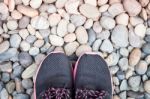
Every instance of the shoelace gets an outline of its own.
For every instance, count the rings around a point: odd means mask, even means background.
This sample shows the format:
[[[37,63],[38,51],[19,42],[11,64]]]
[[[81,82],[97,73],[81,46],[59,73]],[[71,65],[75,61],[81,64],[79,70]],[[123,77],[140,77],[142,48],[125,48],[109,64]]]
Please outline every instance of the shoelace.
[[[77,89],[76,92],[75,99],[102,99],[107,95],[109,94],[107,92],[103,90],[99,91],[90,90],[84,89],[85,90]]]
[[[70,93],[71,94],[69,89],[61,88],[50,88],[46,90],[40,94],[40,98],[41,97],[40,99],[71,99],[70,97]]]

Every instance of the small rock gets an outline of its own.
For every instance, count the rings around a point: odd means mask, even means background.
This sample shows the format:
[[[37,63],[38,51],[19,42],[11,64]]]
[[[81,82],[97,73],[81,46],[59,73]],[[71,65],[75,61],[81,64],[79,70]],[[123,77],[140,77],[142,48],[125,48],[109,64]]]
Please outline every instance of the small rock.
[[[20,52],[18,56],[20,64],[25,67],[26,67],[32,64],[33,60],[31,56],[26,52],[21,52],[21,54]]]
[[[120,91],[124,91],[128,89],[128,87],[127,80],[123,80],[120,85]]]
[[[3,75],[2,76],[1,81],[5,83],[8,83],[6,82],[10,81],[10,74],[5,72],[1,74]]]
[[[150,35],[149,35],[145,37],[145,41],[149,43],[150,43]]]
[[[57,28],[57,32],[58,36],[63,37],[67,34],[67,29],[68,21],[63,19],[63,20],[60,21]]]
[[[7,4],[6,6],[4,3],[0,3],[0,7],[1,11],[0,10],[1,15],[0,20],[6,20],[9,15]]]
[[[150,43],[145,43],[142,48],[143,52],[147,54],[150,54],[150,49],[149,51],[150,47]]]
[[[0,64],[0,70],[3,72],[7,72],[11,73],[12,71],[12,66],[11,62],[3,62],[1,63]]]
[[[96,33],[92,30],[94,29],[89,29],[88,32],[88,38],[89,36],[88,40],[88,44],[90,45],[94,44],[93,43],[96,39]]]
[[[56,7],[59,8],[63,8],[64,7],[66,2],[68,1],[66,0],[57,0],[55,4]]]
[[[28,6],[20,5],[18,5],[17,8],[18,11],[23,14],[29,17],[34,17],[38,15],[39,14],[38,11]]]
[[[88,18],[97,19],[100,15],[100,14],[97,7],[94,6],[89,4],[82,4],[79,9],[81,14],[82,14]],[[91,14],[92,13],[94,14]]]
[[[129,97],[136,99],[140,99],[144,98],[144,94],[141,92],[128,91],[127,94]]]
[[[106,30],[113,29],[115,26],[115,20],[113,18],[106,16],[102,16],[100,20],[100,24],[101,24],[103,28],[108,29]]]
[[[32,88],[33,86],[33,81],[32,83],[31,79],[23,79],[22,82],[22,86],[26,89]]]
[[[98,22],[94,22],[93,26],[93,30],[97,33],[100,33],[102,30],[102,28],[99,22],[97,21]]]
[[[24,91],[23,86],[22,88],[21,80],[19,78],[15,78],[16,90],[19,94],[20,93]]]
[[[30,44],[28,42],[24,41],[23,40],[20,44],[20,49],[23,51],[28,51],[30,48]]]
[[[15,66],[17,67],[13,68],[13,75],[16,77],[20,77],[20,76],[23,71],[24,70],[22,66]]]
[[[104,40],[100,48],[103,52],[106,52],[111,53],[113,50],[113,46],[111,42],[109,42],[111,41],[107,39],[105,40]]]
[[[10,38],[10,43],[11,47],[13,47],[18,48],[21,42],[21,37],[19,35],[15,34],[13,34]]]
[[[87,20],[84,25],[84,26],[86,29],[90,29],[91,28],[93,24],[93,20],[91,19],[87,19]]]
[[[70,23],[68,23],[67,30],[69,33],[73,33],[74,32],[76,27],[75,26],[74,24]]]
[[[76,53],[76,55],[79,56],[85,52],[91,52],[92,50],[92,48],[88,45],[81,45],[77,48]]]
[[[55,14],[51,14],[48,19],[50,24],[50,26],[55,26],[60,22],[61,18],[62,17],[58,14],[54,13]]]
[[[116,23],[119,24],[124,25],[128,25],[129,18],[128,14],[124,13],[121,14],[116,17]]]
[[[127,28],[123,25],[117,25],[112,32],[111,39],[113,43],[117,46],[122,47],[126,47],[128,44],[128,32]]]
[[[116,77],[112,77],[113,82],[115,85],[119,85],[120,83],[119,84],[119,79]]]
[[[0,95],[1,99],[8,99],[9,95],[6,89],[4,87],[0,93]]]
[[[109,7],[108,12],[114,17],[124,12],[125,12],[122,4],[120,3],[114,3]]]
[[[77,28],[75,32],[76,34],[77,39],[80,44],[86,44],[88,40],[88,36],[87,32],[84,27],[81,26]],[[83,39],[83,37],[84,37],[84,38]]]
[[[64,40],[60,37],[55,35],[50,35],[49,38],[52,45],[57,46],[62,46],[64,44]]]
[[[66,55],[70,56],[71,55],[75,52],[79,45],[79,43],[75,41],[74,42],[68,43],[64,46],[64,49],[66,53]]]
[[[127,99],[127,95],[126,91],[124,91],[120,93],[119,94],[120,99]]]
[[[2,41],[4,42],[0,43],[0,54],[1,54],[8,50],[9,46],[10,45],[8,41]]]
[[[39,48],[43,46],[44,44],[44,40],[36,40],[33,45],[35,46],[33,47],[38,47]]]
[[[15,89],[15,84],[12,80],[10,83],[9,81],[6,85],[6,88],[8,92],[9,93],[13,93]]]
[[[103,30],[102,32],[97,34],[97,38],[98,38],[102,39],[100,40],[109,39],[110,35],[110,34],[109,30]]]
[[[144,7],[148,5],[149,1],[150,0],[139,0],[140,3],[142,7]]]
[[[139,76],[133,76],[129,78],[128,83],[131,88],[133,88],[138,89],[140,85],[141,81],[141,77]]]
[[[76,40],[76,35],[74,33],[70,33],[68,34],[64,37],[64,41],[67,42],[72,42]]]
[[[145,28],[144,24],[139,24],[135,27],[135,31],[134,29],[136,35],[142,38],[146,37],[145,36],[146,30],[146,26]]]
[[[145,93],[145,99],[149,99],[150,98],[150,94],[149,93]]]
[[[28,30],[26,29],[21,29],[19,32],[19,34],[22,38],[23,39],[25,40],[29,34]]]
[[[42,3],[42,0],[37,0],[39,1],[33,0],[30,1],[30,6],[35,9],[39,8]]]
[[[87,18],[81,15],[78,15],[74,14],[72,15],[71,15],[70,19],[71,23],[73,23],[76,27],[79,26],[83,25],[85,23],[86,19]]]
[[[93,51],[98,51],[102,42],[102,40],[100,39],[98,39],[94,41],[92,48]]]
[[[53,3],[57,0],[42,0],[46,3]]]
[[[123,71],[118,71],[116,74],[119,80],[121,80],[125,79],[125,75]]]
[[[26,28],[28,25],[30,21],[29,17],[25,16],[24,16],[19,20],[19,24],[18,27],[21,28]]]
[[[17,19],[21,19],[22,18],[22,14],[16,10],[14,10],[14,12],[13,10],[11,14],[12,18]]]
[[[140,75],[142,75],[146,73],[147,69],[148,66],[146,62],[141,60],[135,67],[136,74],[137,73]]]
[[[111,66],[109,69],[111,74],[115,75],[118,71],[119,69],[119,67],[117,66]]]
[[[91,0],[93,1],[89,0],[84,0],[85,3],[95,6],[97,5],[97,0]]]
[[[100,12],[103,13],[101,12],[106,12],[108,10],[109,6],[109,4],[104,4],[106,5],[102,5],[99,9]]]
[[[139,2],[135,0],[125,0],[124,2],[123,0],[123,5],[125,10],[129,13],[130,16],[134,16],[138,15],[141,11],[141,6]],[[134,7],[133,5],[134,3]]]
[[[117,64],[119,60],[119,54],[115,53],[111,53],[106,59],[105,61],[107,62],[108,66],[112,66],[117,65]]]
[[[118,63],[121,69],[121,70],[126,71],[128,68],[128,59],[126,58],[122,58],[118,61],[120,62]]]
[[[55,13],[57,11],[56,7],[52,4],[49,4],[47,10],[48,13]]]
[[[37,16],[31,19],[31,23],[32,27],[34,27],[36,29],[47,29],[49,27],[49,23],[47,19],[45,17],[41,16]]]
[[[13,30],[17,29],[18,25],[17,21],[15,20],[8,20],[7,25],[7,26],[9,30]]]
[[[35,74],[37,67],[35,64],[33,64],[31,65],[23,71],[22,76],[23,79],[25,79],[33,77],[34,73]]]
[[[35,47],[31,47],[29,51],[29,54],[33,56],[37,55],[38,53],[39,55],[40,50],[39,52],[39,48]]]
[[[121,48],[120,50],[120,54],[123,56],[127,56],[126,57],[130,54],[129,53],[128,49],[124,48]]]
[[[136,26],[136,25],[144,23],[143,19],[142,18],[137,16],[132,16],[134,17],[130,17],[130,21],[131,25]]]
[[[16,94],[14,95],[14,99],[29,99],[29,96],[27,94],[23,94],[19,93],[21,94]]]
[[[39,55],[35,56],[34,60],[35,60],[36,65],[40,65],[40,64],[44,59],[46,56],[43,54],[37,54]]]
[[[41,51],[41,53],[43,53],[47,51],[50,47],[51,45],[49,43],[45,43],[45,45],[40,49]]]
[[[144,82],[144,88],[146,92],[150,94],[150,80],[146,80],[148,81]]]
[[[36,38],[35,36],[31,35],[29,35],[26,39],[27,42],[31,44],[33,44],[35,42]]]
[[[100,6],[105,4],[109,1],[107,0],[98,0],[98,5]]]
[[[149,65],[150,63],[150,55],[148,55],[145,59],[145,60]]]
[[[134,66],[138,63],[141,57],[141,50],[137,48],[136,48],[132,50],[129,56],[129,65]]]

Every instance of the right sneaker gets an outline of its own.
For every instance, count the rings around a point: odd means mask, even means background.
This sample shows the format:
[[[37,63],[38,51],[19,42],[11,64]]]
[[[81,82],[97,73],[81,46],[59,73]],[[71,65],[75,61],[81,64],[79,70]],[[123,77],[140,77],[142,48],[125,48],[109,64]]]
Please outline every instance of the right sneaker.
[[[103,58],[102,58],[98,55],[94,53],[86,53],[81,56],[80,57],[77,62],[74,71],[75,89],[75,99],[112,99],[112,81],[109,69],[106,63]]]

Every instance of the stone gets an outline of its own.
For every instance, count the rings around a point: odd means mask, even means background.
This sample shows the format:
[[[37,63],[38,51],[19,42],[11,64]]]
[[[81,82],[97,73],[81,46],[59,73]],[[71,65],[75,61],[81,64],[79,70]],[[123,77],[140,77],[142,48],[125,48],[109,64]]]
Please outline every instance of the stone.
[[[8,41],[2,41],[4,42],[0,43],[0,54],[1,54],[8,50],[8,49],[10,45]]]
[[[100,33],[102,31],[102,27],[98,21],[96,23],[95,21],[93,25],[93,29],[96,33]]]
[[[9,95],[6,89],[4,87],[0,93],[0,95],[1,99],[8,99]]]
[[[117,65],[117,64],[119,60],[119,54],[112,52],[114,53],[112,53],[104,60],[107,62],[108,66],[112,66]]]
[[[15,34],[13,34],[10,38],[10,46],[16,48],[18,48],[21,42],[21,37],[19,35]]]
[[[17,67],[13,68],[13,75],[16,77],[21,76],[21,74],[23,71],[24,70],[22,66],[15,66]]]
[[[133,76],[129,78],[128,83],[131,88],[139,88],[139,86],[141,82],[141,77],[139,76]]]
[[[9,0],[8,5],[9,11],[12,12],[15,8],[15,0]]]
[[[128,89],[128,87],[127,80],[123,80],[120,85],[120,91],[124,91]]]
[[[142,48],[143,52],[147,54],[150,54],[150,49],[149,51],[150,47],[150,43],[145,43]]]
[[[109,69],[111,74],[114,75],[118,72],[119,68],[118,66],[111,66]]]
[[[42,0],[37,0],[39,1],[33,0],[30,1],[30,6],[35,9],[39,8],[41,5],[42,4]]]
[[[132,50],[129,56],[129,65],[134,66],[138,63],[141,57],[141,50],[137,48],[136,48]]]
[[[85,16],[73,14],[74,15],[71,15],[70,19],[71,23],[73,23],[76,27],[79,26],[83,25],[85,23],[86,19],[86,17]]]
[[[24,41],[23,40],[20,44],[20,49],[23,51],[29,51],[29,50],[31,46],[28,42]]]
[[[22,14],[16,10],[14,10],[14,12],[13,10],[11,14],[12,18],[17,19],[21,19],[22,18]]]
[[[22,83],[23,88],[28,89],[33,87],[33,81],[32,83],[31,79],[24,79],[23,78]]]
[[[41,29],[43,30],[39,30],[39,32],[43,38],[47,38],[50,34],[51,33],[50,29]]]
[[[81,26],[77,28],[75,32],[76,33],[77,41],[81,44],[86,44],[88,41],[88,36],[87,32],[84,27]],[[84,38],[83,39],[83,37],[84,37]]]
[[[29,53],[25,52],[20,52],[22,53],[19,53],[18,57],[19,61],[22,66],[26,67],[32,64],[33,60],[31,56],[30,57]]]
[[[6,88],[9,94],[14,92],[15,88],[15,83],[12,81],[11,81],[6,84]]]
[[[7,25],[7,26],[9,30],[13,30],[17,29],[18,25],[17,21],[15,20],[8,20]]]
[[[119,94],[120,99],[127,99],[127,95],[126,91],[124,91],[120,93]]]
[[[150,94],[150,80],[146,80],[148,81],[144,82],[144,88],[146,92]]]
[[[111,39],[114,44],[119,47],[127,47],[128,45],[128,32],[127,28],[123,25],[117,25],[112,32]]]
[[[103,13],[101,12],[106,12],[108,10],[109,6],[109,4],[104,4],[106,5],[102,5],[99,9],[100,12]]]
[[[49,27],[49,23],[47,19],[45,17],[41,16],[37,16],[31,19],[31,26],[35,28],[36,29],[47,29]]]
[[[70,56],[71,55],[76,51],[79,46],[79,43],[75,41],[74,42],[68,43],[64,46],[64,48],[66,55]]]
[[[92,48],[88,45],[80,45],[77,49],[76,51],[76,55],[79,56],[84,53],[87,52],[91,52],[92,50]]]
[[[99,6],[101,6],[107,3],[109,1],[107,0],[98,0],[98,2],[97,2]]]
[[[43,54],[38,54],[37,57],[36,55],[34,59],[36,64],[39,65],[40,65],[40,63],[44,60],[46,56]]]
[[[145,28],[144,24],[139,24],[135,27],[134,31],[136,35],[142,38],[144,38],[146,33],[146,26]]]
[[[21,94],[15,94],[14,97],[16,99],[29,99],[29,96],[27,94],[23,94],[19,93]]]
[[[114,3],[108,8],[108,12],[114,17],[124,12],[125,12],[122,4],[120,3]]]
[[[1,74],[3,75],[2,76],[1,81],[5,83],[7,83],[10,79],[10,74],[5,72]]]
[[[2,72],[6,72],[11,73],[12,71],[12,66],[11,62],[3,62],[1,63],[0,64],[0,69]]]
[[[29,5],[30,1],[31,0],[21,0],[22,2],[25,6]]]
[[[0,61],[4,61],[8,60],[13,57],[17,56],[18,52],[16,48],[9,48],[7,51],[1,54],[0,55]]]
[[[136,16],[132,16],[132,18],[131,16],[129,20],[130,20],[131,25],[136,26],[136,25],[144,23],[144,20],[140,17]]]
[[[56,7],[59,8],[63,8],[64,7],[66,2],[68,1],[66,0],[57,0],[55,4]]]
[[[62,17],[58,14],[54,13],[50,15],[48,19],[50,24],[50,26],[55,26],[60,22],[61,18]]]
[[[68,34],[64,37],[64,41],[67,42],[72,42],[76,40],[76,35],[74,33],[70,33]]]
[[[35,36],[31,35],[29,35],[26,39],[27,42],[31,44],[33,44],[35,42],[36,38]]]
[[[144,38],[146,42],[150,43],[150,35],[149,35]]]
[[[97,34],[97,38],[99,38],[103,40],[105,39],[109,39],[110,35],[110,34],[109,30],[103,30],[102,32]]]
[[[141,60],[135,67],[135,70],[137,74],[142,75],[146,73],[148,66],[148,65],[145,61]]]
[[[145,59],[145,60],[149,65],[150,63],[150,55],[148,55]]]
[[[47,12],[51,14],[52,13],[56,13],[57,11],[56,7],[52,4],[49,4],[47,10]]]
[[[70,23],[68,23],[67,30],[69,33],[73,33],[74,32],[76,27],[75,26],[74,24]]]
[[[18,11],[23,14],[29,17],[33,17],[38,16],[39,12],[38,14],[38,11],[28,6],[20,5],[18,5],[17,8]]]
[[[71,14],[79,14],[78,9],[78,8],[80,1],[67,1],[65,4],[65,8],[68,13]]]
[[[97,19],[100,15],[100,14],[97,7],[94,6],[89,4],[82,4],[79,8],[81,14],[82,14],[88,18]],[[91,15],[91,13],[92,13],[92,14]]]
[[[9,15],[8,8],[6,4],[2,3],[0,3],[0,10],[1,8],[0,12],[1,14],[0,20],[6,20]]]
[[[123,71],[119,71],[116,73],[116,77],[117,76],[119,80],[121,80],[125,79],[125,75]]]
[[[102,40],[100,39],[98,39],[94,41],[92,47],[93,52],[94,51],[98,51],[102,42]]]
[[[113,50],[113,46],[111,42],[109,42],[111,41],[107,39],[105,40],[104,40],[100,48],[103,52],[106,52],[111,53]]]
[[[126,58],[122,58],[118,61],[120,62],[118,63],[122,71],[126,71],[127,70],[129,65],[128,64],[128,59]]]
[[[119,79],[116,77],[112,77],[112,80],[115,85],[119,85]]]
[[[129,21],[129,17],[128,14],[124,13],[119,14],[116,18],[116,22],[117,24],[126,25],[127,26]]]
[[[91,19],[87,19],[87,20],[84,25],[84,26],[86,29],[90,29],[91,28],[93,24],[93,20]]]
[[[57,0],[42,0],[46,3],[53,3]]]
[[[57,46],[62,46],[64,44],[64,40],[60,37],[56,35],[50,35],[49,38],[52,45]]]
[[[88,0],[84,0],[85,3],[95,6],[97,5],[97,0],[92,0],[94,1]]]
[[[143,8],[144,7],[147,6],[149,2],[149,0],[139,0],[139,2]]]
[[[128,49],[124,48],[121,48],[120,50],[120,54],[123,56],[128,57],[129,53]]]
[[[29,34],[28,30],[26,29],[21,29],[19,32],[19,34],[22,38],[23,39],[25,40]]]
[[[23,79],[27,79],[33,77],[34,73],[35,74],[37,67],[35,64],[33,64],[31,65],[23,71],[22,76]]]
[[[93,43],[96,39],[96,33],[92,30],[94,29],[89,29],[88,32],[88,44],[90,45],[94,44]]]
[[[141,92],[128,91],[127,94],[129,97],[137,99],[144,98],[144,94]]]
[[[25,16],[24,16],[19,20],[19,24],[18,27],[21,28],[26,28],[30,22],[30,21],[29,17]]]
[[[139,2],[135,0],[125,0],[124,2],[123,0],[123,5],[125,10],[129,13],[130,16],[137,16],[141,11],[141,6]],[[134,7],[133,5],[134,3]]]
[[[33,47],[36,47],[41,48],[44,44],[44,40],[36,40],[33,45],[35,46]]]
[[[63,37],[67,34],[67,26],[69,22],[67,20],[63,19],[59,22],[57,29],[57,32],[58,36]]]
[[[29,51],[29,54],[33,56],[35,56],[35,55],[39,54],[40,51],[39,48],[35,47],[31,47]]]
[[[43,44],[43,47],[39,50],[41,50],[41,53],[43,53],[47,51],[50,47],[51,46],[47,41],[47,44],[46,42],[44,46]]]

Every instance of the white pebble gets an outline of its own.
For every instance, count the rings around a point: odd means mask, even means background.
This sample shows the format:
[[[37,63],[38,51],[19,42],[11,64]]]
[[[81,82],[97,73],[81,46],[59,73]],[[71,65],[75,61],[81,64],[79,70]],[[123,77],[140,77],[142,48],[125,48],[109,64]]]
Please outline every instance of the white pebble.
[[[57,46],[62,46],[64,44],[64,40],[60,37],[55,35],[50,35],[49,38],[52,45]]]
[[[146,30],[146,26],[145,28],[144,24],[138,24],[135,28],[134,33],[135,31],[135,34],[142,38],[146,37],[145,36]]]
[[[13,30],[17,29],[18,25],[17,21],[15,20],[8,20],[7,25],[7,26],[9,30]]]
[[[61,20],[61,16],[59,14],[53,13],[55,14],[51,14],[48,19],[50,24],[51,27],[52,25],[52,27],[57,25],[60,21]]]
[[[76,40],[76,35],[74,33],[70,33],[68,34],[64,37],[64,41],[67,42],[72,42]]]

